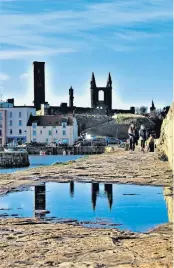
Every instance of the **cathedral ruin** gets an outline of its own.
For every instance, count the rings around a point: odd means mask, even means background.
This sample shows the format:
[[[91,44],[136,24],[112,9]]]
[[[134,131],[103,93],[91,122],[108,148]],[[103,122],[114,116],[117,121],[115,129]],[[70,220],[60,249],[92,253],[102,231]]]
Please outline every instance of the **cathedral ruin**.
[[[37,62],[33,62],[34,68],[34,105],[37,111],[44,109],[44,114],[52,115],[59,114],[66,114],[70,113],[83,114],[97,114],[110,115],[116,113],[135,113],[135,108],[131,106],[129,110],[115,109],[112,108],[112,83],[111,74],[109,73],[106,85],[105,87],[98,87],[96,82],[94,73],[93,72],[90,84],[91,103],[91,107],[78,107],[74,106],[74,90],[71,85],[71,87],[69,90],[69,105],[66,103],[61,103],[60,106],[52,106],[47,103],[45,99],[45,62]],[[101,92],[103,95],[103,99],[98,98]]]

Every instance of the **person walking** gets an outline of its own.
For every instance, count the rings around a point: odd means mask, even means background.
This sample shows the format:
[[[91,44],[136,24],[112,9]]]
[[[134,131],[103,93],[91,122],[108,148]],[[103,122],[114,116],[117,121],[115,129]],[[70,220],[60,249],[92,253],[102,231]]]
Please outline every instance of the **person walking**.
[[[141,125],[139,132],[139,136],[141,143],[141,151],[145,152],[144,151],[145,147],[145,143],[147,138],[146,135],[147,137],[146,132],[147,134],[146,129],[144,125]]]
[[[134,124],[131,124],[128,130],[129,140],[129,147],[131,152],[133,152],[135,149],[135,144],[136,140],[135,133],[135,128]]]
[[[139,133],[137,129],[136,124],[134,129],[135,139],[135,144],[138,145],[139,135]]]

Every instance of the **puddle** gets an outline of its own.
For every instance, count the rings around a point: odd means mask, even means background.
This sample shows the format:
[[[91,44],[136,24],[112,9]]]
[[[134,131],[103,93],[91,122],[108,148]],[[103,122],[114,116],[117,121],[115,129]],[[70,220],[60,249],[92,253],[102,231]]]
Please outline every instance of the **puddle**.
[[[10,193],[4,196],[0,197],[0,217],[39,217],[47,220],[65,222],[73,224],[80,224],[87,227],[118,228],[124,230],[130,230],[136,232],[145,232],[159,224],[168,222],[168,216],[166,203],[163,194],[163,187],[158,187],[129,185],[94,183],[87,183],[73,182],[67,183],[49,182],[38,186],[32,187],[24,191]]]

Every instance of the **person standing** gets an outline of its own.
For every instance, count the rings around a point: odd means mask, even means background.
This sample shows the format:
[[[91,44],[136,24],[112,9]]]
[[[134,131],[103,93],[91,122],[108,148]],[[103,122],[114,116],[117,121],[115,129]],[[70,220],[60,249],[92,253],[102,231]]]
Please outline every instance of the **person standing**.
[[[133,152],[135,149],[135,144],[136,140],[135,133],[135,128],[134,124],[131,124],[128,130],[129,140],[129,147],[131,152]]]
[[[151,133],[150,136],[148,140],[147,141],[147,152],[154,152],[155,145],[154,138],[154,137]]]
[[[147,134],[146,129],[144,125],[141,125],[139,132],[139,136],[141,143],[141,151],[145,152],[144,151],[145,147],[145,143],[147,138],[146,135],[147,137],[146,132]]]

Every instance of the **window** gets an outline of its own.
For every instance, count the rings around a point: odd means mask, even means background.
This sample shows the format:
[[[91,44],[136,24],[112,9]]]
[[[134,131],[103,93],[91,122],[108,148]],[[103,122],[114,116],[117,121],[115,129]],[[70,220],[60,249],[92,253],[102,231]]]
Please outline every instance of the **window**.
[[[51,135],[52,133],[51,129],[50,131],[49,129],[48,134]]]
[[[22,120],[19,120],[19,126],[22,126]]]
[[[33,130],[33,136],[36,136],[36,130]]]
[[[37,127],[37,123],[32,123],[32,127],[35,128]]]
[[[0,128],[0,136],[2,136],[2,130]]]
[[[12,134],[12,129],[10,129],[10,134]]]
[[[58,130],[56,130],[56,135],[58,132]]]
[[[0,120],[2,120],[2,113],[0,111]]]
[[[12,112],[10,112],[9,117],[12,118]]]
[[[12,120],[10,120],[9,124],[10,122],[10,126],[12,126]]]
[[[62,127],[65,128],[66,128],[66,123],[62,123]]]
[[[101,89],[99,92],[99,101],[103,101],[104,99],[104,93]]]
[[[33,142],[36,142],[36,138],[33,138]]]
[[[46,138],[46,144],[48,142],[48,138]]]
[[[42,134],[42,130],[40,130],[40,134]]]
[[[19,134],[22,134],[22,130],[20,128],[19,130]]]
[[[22,115],[21,111],[20,113],[19,111],[19,117],[23,116]]]
[[[63,134],[65,137],[66,133],[66,130],[63,130]]]

